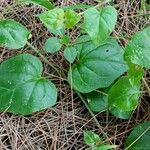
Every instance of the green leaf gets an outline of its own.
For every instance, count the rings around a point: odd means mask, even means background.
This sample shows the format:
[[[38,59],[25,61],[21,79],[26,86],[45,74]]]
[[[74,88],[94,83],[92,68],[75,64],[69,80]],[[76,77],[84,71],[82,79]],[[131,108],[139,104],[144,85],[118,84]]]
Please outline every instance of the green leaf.
[[[123,77],[120,79],[113,85],[108,94],[108,102],[110,106],[117,108],[120,110],[125,111],[130,111],[135,110],[138,104],[138,100],[140,95],[140,84],[138,83],[133,83],[129,77]]]
[[[127,70],[127,67],[124,61],[123,57],[124,53],[122,49],[115,40],[109,40],[107,41],[101,45],[96,45],[91,42],[87,42],[77,45],[76,48],[79,53],[78,60],[77,64],[76,64],[72,66],[72,70],[69,71],[68,78],[68,79],[71,85],[72,84],[74,89],[80,92],[84,93],[88,93],[95,90],[99,88],[105,88],[111,85],[114,81],[115,80]]]
[[[72,47],[69,47],[65,49],[64,52],[64,56],[67,61],[71,63],[73,63],[76,58],[77,54],[76,48]]]
[[[108,99],[107,95],[102,94],[102,93],[97,92],[93,92],[88,94],[87,95],[88,104],[91,110],[95,112],[100,112],[104,111],[108,109]]]
[[[131,117],[133,113],[132,111],[123,111],[117,108],[113,107],[112,109],[111,107],[110,113],[112,114],[116,117],[122,119],[127,119],[131,118]]]
[[[102,90],[102,93],[96,92],[88,93],[87,96],[88,104],[91,110],[95,112],[102,112],[107,110],[109,106],[108,105],[108,96],[105,92],[105,91],[103,92]],[[126,112],[121,110],[114,107],[112,108],[110,108],[109,112],[118,118],[123,119],[129,119],[131,117],[132,113],[132,111]]]
[[[49,53],[54,53],[60,50],[62,45],[63,44],[61,44],[59,39],[55,37],[54,37],[47,39],[44,45],[44,50]]]
[[[9,20],[0,20],[0,45],[3,45],[7,47],[8,48],[14,49],[18,49],[24,47],[27,41],[30,37],[31,34],[30,33],[27,29],[26,27],[25,27],[21,24],[13,20],[7,19]]]
[[[78,55],[77,53],[78,60],[80,56],[80,50],[81,52],[83,43],[90,42],[91,42],[91,37],[90,39],[89,35],[84,35],[80,36],[80,37],[76,39],[75,44],[75,46],[77,50]]]
[[[125,149],[128,150],[149,150],[150,146],[150,141],[149,143],[150,137],[150,120],[149,122],[145,122],[141,124],[140,124],[136,127],[135,127],[128,137],[125,143]]]
[[[3,111],[12,112],[16,114],[28,115],[46,108],[48,108],[56,104],[57,94],[57,90],[54,84],[47,80],[42,77],[41,78],[42,70],[42,65],[41,61],[37,58],[31,55],[27,54],[22,54],[15,57],[9,59],[0,64],[0,111]]]
[[[88,145],[92,147],[98,143],[102,142],[101,141],[100,137],[98,135],[91,131],[84,131],[84,142]]]
[[[92,149],[93,150],[107,150],[111,149],[111,150],[115,148],[117,148],[117,146],[115,145],[101,145],[97,147]]]
[[[80,45],[80,44],[91,41],[91,39],[89,35],[83,35],[78,38],[77,39],[75,42],[76,46],[78,46],[82,47],[82,45]]]
[[[93,41],[96,43],[99,43],[107,39],[111,33],[114,29],[117,21],[117,12],[115,8],[111,6],[107,6],[105,7],[100,9],[99,11],[95,8],[89,8],[84,14],[84,23],[83,27],[86,33],[88,33]]]
[[[150,27],[148,27],[143,30],[144,31],[138,32],[134,35],[133,36],[131,40],[126,47],[125,52],[125,58],[128,63],[131,63],[139,65],[148,69],[150,69]]]
[[[54,8],[54,6],[50,1],[46,0],[15,0],[18,2],[27,3],[31,3],[39,5],[44,7],[50,10]]]
[[[61,43],[67,46],[70,42],[71,40],[69,36],[65,35],[61,37]]]
[[[60,8],[56,8],[51,10],[50,10],[39,15],[38,16],[44,25],[50,30],[59,30],[63,28],[64,24],[64,10]]]
[[[52,29],[48,29],[48,31],[56,36],[60,36],[61,37],[65,35],[65,27],[64,26],[60,29],[55,29],[57,30]]]
[[[65,12],[65,22],[66,28],[70,29],[71,28],[72,28],[80,21],[81,17],[79,14],[72,10],[68,10],[66,11]]]
[[[144,69],[140,66],[132,64],[129,65],[128,76],[130,77],[130,81],[134,82],[133,83],[133,84],[136,83],[138,84],[144,75]]]

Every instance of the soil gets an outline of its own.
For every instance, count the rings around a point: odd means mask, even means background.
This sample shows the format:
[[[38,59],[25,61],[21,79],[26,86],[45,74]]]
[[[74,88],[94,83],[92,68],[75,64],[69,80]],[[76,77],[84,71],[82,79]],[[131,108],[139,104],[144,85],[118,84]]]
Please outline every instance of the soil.
[[[150,98],[144,85],[142,83],[141,92],[142,94],[140,99],[140,103],[138,107],[135,111],[131,119],[127,120],[118,119],[107,112],[95,114],[101,126],[100,130],[88,111],[78,96],[74,92],[72,95],[72,91],[65,81],[60,76],[60,79],[53,77],[53,81],[59,90],[59,98],[56,106],[34,114],[31,116],[20,116],[4,112],[0,114],[0,150],[84,150],[88,148],[83,141],[83,131],[87,129],[91,130],[100,135],[102,135],[102,131],[107,134],[108,138],[104,139],[105,143],[109,142],[118,145],[118,150],[123,150],[123,145],[125,140],[133,128],[140,123],[146,121],[150,121]],[[144,14],[150,14],[150,10],[146,9],[141,9],[141,0],[115,0],[115,6],[119,14],[117,26],[113,34],[118,40],[121,45],[125,45],[133,34],[149,25],[150,25],[150,17]],[[48,37],[52,36],[42,24],[35,16],[43,11],[40,7],[33,5],[19,5],[13,0],[0,0],[0,19],[7,18],[15,19],[27,27],[32,33],[32,37],[31,41],[33,45],[42,51],[42,45]],[[12,51],[8,49],[0,47],[0,62],[1,62],[13,56],[23,53],[28,53],[36,55],[28,46],[18,51]],[[43,53],[46,57],[49,60],[63,68],[67,69],[69,67],[63,57],[63,51],[56,54],[47,54]],[[70,5],[74,5],[81,2],[94,5],[98,2],[93,2],[93,0],[55,0],[55,4],[58,6]],[[51,74],[55,74],[55,71],[44,63],[44,70],[43,75],[50,79]],[[145,74],[145,79],[150,86],[150,72],[148,69]],[[75,39],[79,32],[75,29],[70,32],[72,39]]]

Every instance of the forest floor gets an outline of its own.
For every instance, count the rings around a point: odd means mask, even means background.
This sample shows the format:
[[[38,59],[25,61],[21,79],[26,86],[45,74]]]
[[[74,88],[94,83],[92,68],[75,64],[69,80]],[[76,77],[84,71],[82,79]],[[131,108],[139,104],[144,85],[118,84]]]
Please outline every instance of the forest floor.
[[[134,113],[133,117],[128,120],[117,119],[117,118],[105,112],[101,113],[95,115],[101,125],[101,129],[99,129],[88,111],[80,99],[74,93],[73,97],[70,87],[62,80],[53,78],[55,83],[59,89],[59,98],[56,106],[38,113],[36,113],[31,116],[20,116],[7,113],[0,113],[0,150],[83,150],[88,149],[83,140],[83,131],[87,129],[93,131],[101,136],[101,130],[106,133],[108,137],[105,142],[109,141],[114,144],[118,145],[118,150],[123,150],[123,144],[127,136],[135,126],[142,122],[150,120],[150,99],[143,85],[141,88],[142,94],[140,100],[140,104]],[[150,16],[145,14],[150,14],[150,9],[147,9],[141,6],[141,0],[115,0],[115,6],[119,14],[117,26],[113,34],[123,45],[127,43],[131,36],[137,31],[141,30],[150,24]],[[25,25],[32,33],[32,42],[34,46],[41,50],[43,44],[47,38],[52,36],[35,16],[43,10],[39,7],[34,5],[17,5],[14,0],[0,0],[0,19],[5,18],[9,18],[14,19]],[[0,47],[0,62],[1,62],[11,57],[21,53],[30,53],[36,55],[28,46],[18,51],[11,51],[5,48]],[[44,54],[47,58],[49,60],[63,68],[67,68],[69,67],[64,60],[62,51],[57,54]],[[95,4],[97,3],[92,0],[55,0],[56,6],[73,5],[78,3]],[[51,74],[55,73],[50,67],[44,64],[44,75],[48,76]],[[150,71],[147,71],[145,75],[146,82],[150,84]],[[77,32],[74,30],[72,33],[72,38],[76,36]]]

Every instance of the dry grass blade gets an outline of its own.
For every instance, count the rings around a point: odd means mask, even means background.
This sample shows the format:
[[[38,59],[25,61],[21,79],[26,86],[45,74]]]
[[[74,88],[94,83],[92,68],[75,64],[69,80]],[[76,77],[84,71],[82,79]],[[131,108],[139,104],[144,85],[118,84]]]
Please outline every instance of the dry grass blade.
[[[88,129],[102,135],[101,131],[97,127],[86,108],[76,94],[74,94],[70,88],[65,83],[62,77],[58,78],[53,77],[54,81],[59,89],[59,99],[57,105],[53,108],[37,113],[32,116],[19,116],[7,113],[0,113],[0,150],[84,150],[87,148],[83,141],[83,130]],[[119,146],[118,150],[123,150],[123,143],[131,129],[140,122],[146,121],[150,121],[150,103],[148,94],[143,84],[141,89],[143,93],[140,100],[140,104],[138,108],[134,113],[133,117],[129,120],[123,120],[117,119],[109,114],[103,113],[97,114],[96,116],[104,133],[107,133],[108,138],[104,140],[106,142],[110,141]],[[46,39],[51,36],[51,35],[41,23],[34,15],[39,13],[43,10],[39,7],[34,5],[25,6],[27,5],[16,5],[13,0],[0,0],[0,19],[5,18],[11,18],[16,20],[27,26],[27,28],[31,30],[33,36],[32,38],[32,42],[34,46],[41,50],[43,44]],[[150,17],[140,15],[150,13],[145,10],[140,10],[140,0],[115,0],[115,6],[117,9],[119,14],[117,27],[113,34],[119,41],[122,46],[127,43],[133,33],[146,27],[150,22]],[[12,56],[22,53],[28,53],[35,54],[28,46],[18,51],[10,51],[7,49],[0,47],[0,62],[1,62]],[[53,55],[45,54],[41,51],[41,52],[48,60],[65,69],[69,67],[64,60],[62,52]],[[91,0],[56,0],[56,5],[64,6],[65,5],[74,5],[81,2],[87,4],[96,4]],[[44,74],[49,77],[50,74],[55,74],[54,70],[44,63]],[[150,86],[150,71],[148,71],[144,78],[146,79],[148,85]],[[78,30],[71,31],[72,38],[75,39],[78,35]]]

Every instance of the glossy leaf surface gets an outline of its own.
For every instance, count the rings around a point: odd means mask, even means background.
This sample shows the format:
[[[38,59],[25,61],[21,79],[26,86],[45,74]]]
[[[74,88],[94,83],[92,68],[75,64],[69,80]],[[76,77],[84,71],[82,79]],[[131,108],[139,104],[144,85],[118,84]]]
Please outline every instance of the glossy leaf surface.
[[[64,24],[64,10],[60,8],[57,8],[57,7],[53,9],[43,13],[39,15],[38,16],[44,25],[50,30],[59,30],[63,28]]]
[[[65,13],[65,22],[66,28],[70,29],[71,28],[72,28],[79,22],[81,18],[79,14],[72,10],[67,10]]]
[[[114,81],[115,80],[127,70],[127,67],[123,59],[124,52],[123,52],[122,48],[118,45],[116,41],[113,40],[109,40],[103,44],[98,46],[94,44],[90,41],[91,42],[87,42],[77,45],[76,46],[78,53],[78,61],[76,64],[72,66],[72,71],[69,71],[68,80],[71,81],[71,76],[72,78],[72,84],[74,89],[79,91],[80,92],[84,93],[88,93],[95,90],[99,88],[105,88],[111,85]]]
[[[15,57],[13,57],[7,60],[0,64],[0,111],[4,111],[11,112],[17,114],[28,115],[46,108],[48,108],[56,104],[57,94],[57,90],[54,84],[47,80],[42,77],[41,78],[42,70],[42,65],[41,61],[37,58],[29,54],[22,54]]]
[[[130,111],[135,110],[138,104],[138,102],[140,94],[140,84],[138,83],[133,83],[131,79],[128,77],[123,77],[120,79],[113,85],[108,94],[108,101],[110,106],[113,107],[120,109],[118,110],[126,111]]]
[[[133,130],[128,137],[125,143],[125,149],[128,150],[148,150],[150,147],[150,141],[149,143],[150,137],[150,120],[149,122],[145,122],[140,124],[136,127]]]
[[[122,111],[122,110],[115,107],[113,107],[112,109],[111,107],[110,113],[114,115],[116,117],[122,119],[127,119],[131,118],[133,112],[131,111]]]
[[[131,63],[139,65],[148,69],[150,69],[150,27],[145,28],[143,31],[142,31],[135,33],[135,36],[134,34],[131,40],[126,47],[125,52],[125,58],[128,63]]]
[[[72,47],[69,47],[65,49],[64,52],[64,56],[67,61],[71,63],[73,63],[76,58],[77,54],[77,52],[76,48]]]
[[[86,33],[88,33],[92,40],[96,43],[102,42],[103,41],[107,39],[112,31],[114,30],[117,20],[117,12],[115,8],[111,6],[107,6],[98,10],[95,8],[91,8],[87,9],[84,15],[84,23],[83,27]]]
[[[47,39],[44,45],[44,50],[49,53],[54,53],[60,50],[62,45],[63,44],[61,44],[59,39],[55,37],[54,37]]]
[[[30,32],[28,31],[26,27],[25,27],[21,24],[13,20],[7,19],[9,20],[0,20],[0,45],[3,45],[8,48],[14,49],[18,49],[24,47],[26,43],[30,36]]]
[[[95,92],[90,92],[92,93],[87,94],[87,98],[88,104],[91,110],[95,112],[99,112],[106,111],[108,108],[108,99],[107,95],[101,94],[103,93]]]
[[[48,0],[16,0],[19,2],[27,3],[31,3],[39,5],[44,7],[48,9],[49,9],[49,10],[54,8],[54,5]]]
[[[93,147],[93,146],[101,141],[100,137],[98,135],[91,131],[84,131],[84,142],[88,145]]]

